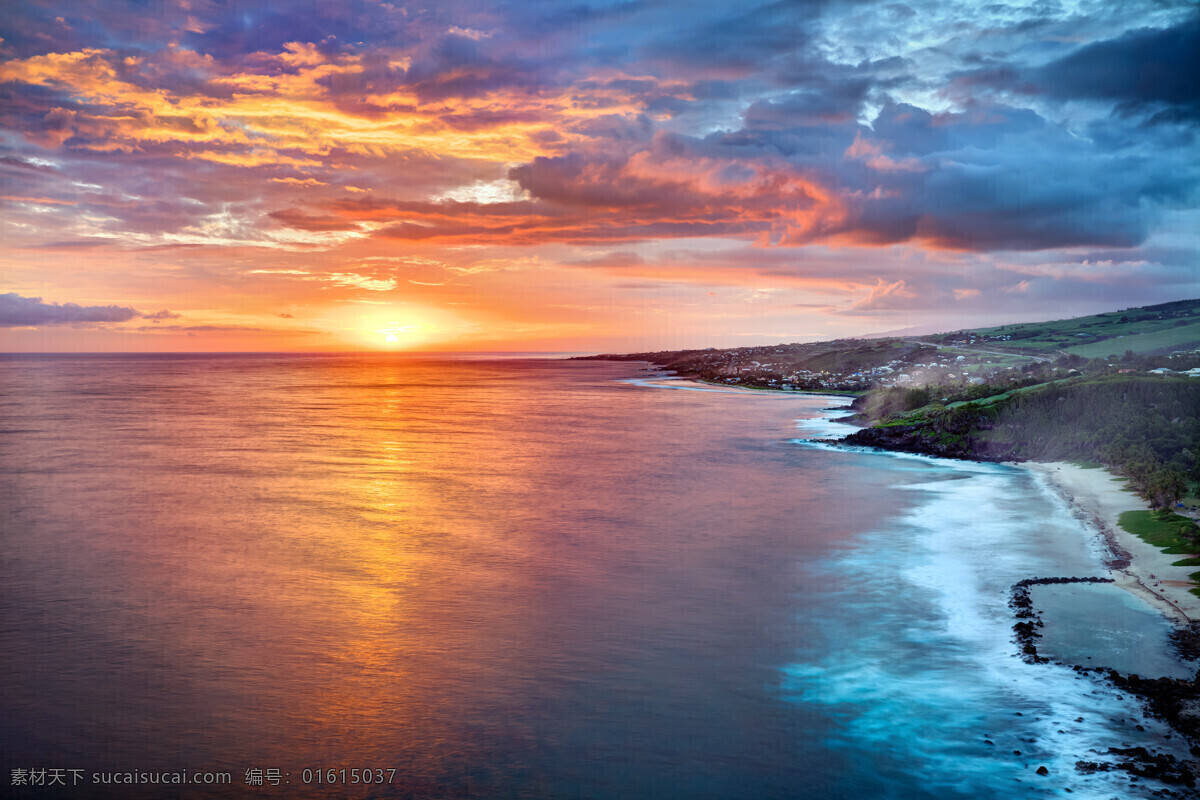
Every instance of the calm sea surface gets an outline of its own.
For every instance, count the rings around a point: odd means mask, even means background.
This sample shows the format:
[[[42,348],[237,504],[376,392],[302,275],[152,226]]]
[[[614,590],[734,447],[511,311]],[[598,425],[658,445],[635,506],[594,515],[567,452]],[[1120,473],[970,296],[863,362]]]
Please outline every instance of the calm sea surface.
[[[1124,778],[1075,774],[1073,763],[1114,745],[1172,746],[1132,701],[1061,667],[1024,665],[1014,655],[1007,587],[1032,575],[1104,575],[1094,543],[1028,474],[1011,468],[837,450],[796,441],[834,428],[818,419],[833,399],[670,388],[629,364],[540,360],[430,360],[382,356],[62,357],[0,359],[1,794],[32,797],[795,798],[914,798],[1048,796],[1142,797]],[[1087,599],[1087,618],[1061,617],[1111,640],[1136,629],[1149,650],[1161,649],[1166,627],[1150,613],[1100,590]],[[96,786],[94,772],[229,771],[227,788]],[[14,769],[83,769],[83,783],[70,790],[11,786]],[[247,770],[279,770],[280,786],[247,786]],[[385,784],[349,784],[352,769],[384,770]],[[1059,645],[1093,652],[1085,634]]]

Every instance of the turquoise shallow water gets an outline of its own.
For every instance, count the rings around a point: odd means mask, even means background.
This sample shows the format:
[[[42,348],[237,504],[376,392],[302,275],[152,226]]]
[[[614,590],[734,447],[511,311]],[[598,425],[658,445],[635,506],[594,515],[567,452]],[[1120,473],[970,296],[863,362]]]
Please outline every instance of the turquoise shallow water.
[[[586,362],[399,359],[391,356],[11,357],[0,362],[0,520],[3,532],[2,777],[14,768],[229,771],[229,788],[185,787],[173,796],[725,798],[927,797],[1142,796],[1122,778],[1076,775],[1073,762],[1116,744],[1174,745],[1152,721],[1139,733],[1123,723],[1141,715],[1133,701],[1060,667],[1025,665],[1015,657],[1007,599],[1012,582],[1038,574],[1103,574],[1094,544],[1029,474],[1011,468],[838,450],[797,440],[838,431],[820,418],[835,399],[671,388],[639,381],[635,365]],[[343,784],[342,768],[394,770],[384,785]],[[91,787],[87,796],[164,796],[162,788]],[[247,769],[278,769],[280,786],[246,787]],[[1106,636],[1148,630],[1152,617],[1113,620]],[[53,791],[6,788],[19,796],[53,796]],[[1066,626],[1088,624],[1082,605]],[[335,785],[312,777],[333,767]]]
[[[1172,655],[1168,637],[1169,628],[1158,613],[1125,590],[1111,584],[1038,585],[1032,588],[1031,598],[1040,612],[1043,625],[1038,651],[1043,656],[1076,664],[1102,666],[1137,675],[1189,678],[1196,673],[1196,665],[1181,662]]]

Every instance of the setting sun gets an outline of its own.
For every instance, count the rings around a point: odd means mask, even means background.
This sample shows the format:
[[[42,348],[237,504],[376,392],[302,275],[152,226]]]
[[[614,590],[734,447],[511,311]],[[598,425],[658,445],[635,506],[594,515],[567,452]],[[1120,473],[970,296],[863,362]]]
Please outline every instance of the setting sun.
[[[381,327],[374,330],[374,334],[383,336],[384,342],[389,345],[401,344],[411,346],[425,342],[430,338],[428,334],[430,327],[426,325],[404,324],[394,321],[389,321]]]

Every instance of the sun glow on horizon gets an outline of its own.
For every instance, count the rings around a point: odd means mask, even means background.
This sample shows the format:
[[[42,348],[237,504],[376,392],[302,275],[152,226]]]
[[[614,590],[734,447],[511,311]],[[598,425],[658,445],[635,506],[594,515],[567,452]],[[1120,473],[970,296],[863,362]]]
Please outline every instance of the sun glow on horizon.
[[[467,324],[457,316],[435,307],[398,301],[364,308],[359,305],[348,305],[337,308],[320,321],[321,327],[344,342],[361,348],[394,351],[449,346],[474,330],[475,326]]]
[[[422,343],[430,337],[421,335],[425,332],[421,328],[428,330],[430,326],[412,325],[406,325],[396,322],[389,322],[385,327],[377,329],[373,333],[383,336],[386,345],[397,347],[402,346],[411,346]]]

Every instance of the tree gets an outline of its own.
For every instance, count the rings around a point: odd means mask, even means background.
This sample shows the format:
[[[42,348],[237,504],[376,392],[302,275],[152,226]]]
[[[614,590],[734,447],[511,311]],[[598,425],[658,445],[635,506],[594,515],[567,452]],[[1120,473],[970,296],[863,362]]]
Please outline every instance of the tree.
[[[1169,468],[1161,468],[1156,470],[1147,477],[1145,484],[1147,496],[1153,507],[1170,508],[1183,496],[1186,490],[1186,477],[1177,470]]]

